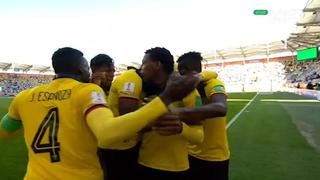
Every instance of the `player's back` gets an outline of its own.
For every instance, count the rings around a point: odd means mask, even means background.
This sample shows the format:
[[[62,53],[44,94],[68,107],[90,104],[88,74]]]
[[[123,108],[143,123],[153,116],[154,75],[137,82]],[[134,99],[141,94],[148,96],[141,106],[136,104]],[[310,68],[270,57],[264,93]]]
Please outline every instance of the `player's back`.
[[[29,159],[27,173],[24,179],[100,179],[102,175],[101,169],[96,155],[97,141],[87,125],[85,121],[85,111],[93,105],[92,101],[99,101],[104,102],[104,95],[99,87],[95,85],[83,83],[67,78],[53,80],[50,84],[37,87],[23,92],[18,95],[15,102],[17,111],[24,127],[24,134],[26,143],[28,150]],[[90,94],[88,98],[86,94]]]

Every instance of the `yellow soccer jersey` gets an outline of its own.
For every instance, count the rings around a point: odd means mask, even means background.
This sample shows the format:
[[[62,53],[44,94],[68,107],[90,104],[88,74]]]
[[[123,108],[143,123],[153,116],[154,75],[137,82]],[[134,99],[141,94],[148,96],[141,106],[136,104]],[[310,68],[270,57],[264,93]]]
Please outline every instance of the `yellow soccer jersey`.
[[[108,104],[115,116],[119,116],[119,109],[118,111],[119,103],[119,98],[131,98],[136,99],[140,101],[142,94],[142,80],[141,78],[134,69],[125,72],[115,79],[111,86],[109,93],[108,100]],[[122,150],[131,148],[135,146],[137,142],[138,138],[138,135],[135,136],[123,142],[120,142],[116,144],[111,147],[103,147],[101,148],[115,149]]]
[[[215,71],[207,70],[203,70],[200,74],[201,80],[206,81],[213,79],[215,79],[219,76],[218,75]]]
[[[139,164],[151,168],[160,170],[178,172],[187,170],[189,167],[188,156],[187,141],[185,137],[181,134],[169,136],[162,136],[155,131],[151,131],[150,132],[146,132],[143,136],[139,154]],[[179,106],[194,107],[201,102],[200,96],[196,90],[190,94],[181,102],[173,103],[175,107]]]
[[[198,145],[191,145],[189,149],[190,155],[197,157],[197,158],[209,161],[223,161],[229,159],[230,154],[229,149],[226,131],[226,117],[217,117],[219,118],[206,119],[203,124],[204,134],[204,138],[203,142],[200,146]],[[225,88],[223,82],[217,79],[212,79],[207,81],[204,89],[208,100],[213,94],[221,93],[225,94]]]
[[[97,140],[89,128],[85,120],[85,114],[88,109],[95,105],[106,105],[105,96],[103,90],[95,84],[83,83],[67,78],[52,80],[51,84],[36,87],[19,93],[14,99],[9,108],[9,116],[15,119],[21,119],[24,129],[24,136],[28,151],[28,158],[29,160],[25,179],[64,179],[93,180],[102,178],[102,171],[96,154]]]

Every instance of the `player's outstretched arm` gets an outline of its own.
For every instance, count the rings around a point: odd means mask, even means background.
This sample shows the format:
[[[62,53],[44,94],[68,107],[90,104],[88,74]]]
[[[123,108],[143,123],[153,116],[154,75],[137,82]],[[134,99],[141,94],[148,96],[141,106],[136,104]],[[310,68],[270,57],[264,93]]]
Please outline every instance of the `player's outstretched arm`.
[[[150,122],[158,118],[163,114],[167,112],[166,105],[162,102],[160,98],[155,98],[155,99],[140,109],[136,111],[117,117],[113,117],[112,113],[109,109],[102,107],[98,107],[90,111],[86,116],[87,122],[90,128],[93,132],[97,138],[99,142],[99,144],[107,147],[112,145],[117,142],[120,142],[128,138],[138,132],[143,128]]]
[[[20,120],[16,120],[12,118],[7,114],[1,119],[0,126],[0,138],[5,139],[11,138],[15,137],[16,133],[16,131],[20,129],[22,126],[22,124]]]

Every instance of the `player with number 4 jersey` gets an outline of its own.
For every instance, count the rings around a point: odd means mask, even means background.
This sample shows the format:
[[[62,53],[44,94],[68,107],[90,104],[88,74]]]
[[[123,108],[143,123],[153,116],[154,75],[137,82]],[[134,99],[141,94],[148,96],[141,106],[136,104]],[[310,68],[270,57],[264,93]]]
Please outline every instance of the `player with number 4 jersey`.
[[[74,175],[81,173],[83,178],[101,177],[100,165],[96,156],[96,147],[97,141],[92,133],[85,133],[90,131],[86,121],[82,120],[85,112],[94,104],[106,104],[104,93],[102,89],[96,85],[90,84],[85,84],[69,78],[61,78],[53,80],[50,84],[41,86],[28,90],[22,92],[14,99],[9,108],[8,116],[16,120],[21,120],[25,130],[24,135],[26,144],[29,150],[29,159],[26,180],[29,177],[35,179],[42,177],[51,177],[54,179],[73,179]],[[91,94],[88,99],[84,97],[85,94]],[[85,160],[85,164],[79,162]],[[50,172],[53,174],[41,174]]]

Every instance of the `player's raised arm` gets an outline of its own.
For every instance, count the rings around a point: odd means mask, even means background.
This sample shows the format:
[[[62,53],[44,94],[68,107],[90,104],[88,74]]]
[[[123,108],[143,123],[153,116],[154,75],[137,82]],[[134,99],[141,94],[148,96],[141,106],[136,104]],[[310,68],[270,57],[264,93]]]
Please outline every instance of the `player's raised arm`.
[[[108,109],[102,106],[94,106],[87,110],[86,115],[86,119],[89,126],[97,138],[100,144],[107,146],[120,141],[124,140],[129,137],[133,134],[138,132],[148,124],[167,112],[168,111],[166,106],[173,102],[181,99],[191,92],[195,88],[199,81],[199,78],[195,76],[181,76],[174,74],[176,75],[171,76],[164,91],[160,96],[156,98],[146,105],[138,110],[118,117],[113,117],[112,112]]]

